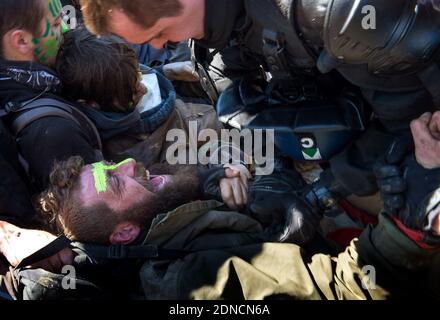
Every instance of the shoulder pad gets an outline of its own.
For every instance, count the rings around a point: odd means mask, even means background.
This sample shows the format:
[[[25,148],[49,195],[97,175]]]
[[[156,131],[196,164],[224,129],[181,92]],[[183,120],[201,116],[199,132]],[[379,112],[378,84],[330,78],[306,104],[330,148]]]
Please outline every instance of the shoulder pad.
[[[432,8],[430,4],[412,0],[331,0],[328,9],[324,29],[324,40],[326,52],[333,58],[342,63],[359,64],[368,64],[369,71],[373,73],[411,73],[421,69],[431,61],[440,45],[440,13]]]

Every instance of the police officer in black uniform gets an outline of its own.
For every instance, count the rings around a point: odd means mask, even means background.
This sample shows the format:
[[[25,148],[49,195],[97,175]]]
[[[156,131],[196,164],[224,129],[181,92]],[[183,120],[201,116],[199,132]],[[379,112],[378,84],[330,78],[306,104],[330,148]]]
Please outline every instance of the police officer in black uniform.
[[[346,146],[341,150],[334,132],[328,132],[327,139],[321,139],[316,129],[323,120],[331,123],[332,119],[325,120],[326,113],[316,114],[315,128],[309,124],[309,135],[314,141],[317,150],[324,150],[321,159],[328,157],[329,166],[321,175],[320,179],[300,193],[302,199],[296,199],[294,207],[300,203],[302,213],[307,212],[317,222],[316,215],[332,205],[338,200],[351,194],[365,196],[377,193],[377,183],[372,169],[377,162],[390,152],[401,153],[405,144],[400,141],[410,141],[409,122],[425,112],[436,110],[440,105],[440,56],[438,52],[440,41],[440,13],[435,10],[435,2],[410,0],[401,1],[331,0],[262,0],[222,1],[206,0],[205,39],[194,42],[195,56],[206,89],[214,101],[219,97],[218,110],[222,119],[231,124],[241,109],[247,113],[254,103],[258,110],[258,91],[263,92],[269,98],[263,100],[267,108],[272,103],[300,109],[306,100],[324,103],[340,98],[347,88],[356,94],[350,85],[358,87],[367,108],[355,103],[358,112],[366,116],[365,109],[371,108],[373,113],[371,121],[362,120],[367,129],[350,142],[345,140]],[[354,131],[363,127],[349,121],[348,126]],[[255,118],[244,119],[244,125],[253,125]],[[301,119],[298,114],[291,125],[295,127]],[[258,123],[264,123],[264,118],[257,118]],[[231,102],[239,106],[231,110]],[[263,177],[260,182],[267,184],[268,180]],[[215,52],[205,48],[219,48]],[[276,126],[271,116],[271,125]],[[267,203],[268,194],[264,198]]]
[[[296,201],[278,201],[289,206],[290,217],[304,214],[302,221],[314,221],[310,229],[320,220],[318,214],[349,194],[368,195],[378,192],[373,165],[389,151],[399,152],[400,148],[389,148],[401,137],[409,140],[409,122],[427,111],[435,111],[440,105],[440,57],[438,53],[440,44],[440,14],[435,8],[437,2],[428,0],[194,0],[166,1],[167,7],[179,2],[182,10],[169,11],[164,17],[147,25],[147,15],[157,8],[155,0],[142,4],[142,8],[117,1],[115,7],[97,4],[92,0],[83,0],[86,24],[96,33],[110,31],[133,42],[142,39],[159,45],[168,40],[177,41],[184,36],[196,38],[194,42],[194,58],[204,86],[224,122],[251,128],[282,128],[284,133],[290,128],[291,137],[281,136],[278,130],[276,143],[283,154],[302,160],[329,160],[329,166],[312,186],[287,197]],[[272,181],[277,189],[275,180],[262,177],[256,182],[266,185]],[[253,195],[266,203],[271,202],[267,196]],[[134,25],[113,23],[127,19]],[[290,225],[292,233],[304,226]],[[199,33],[198,23],[204,23],[204,32]],[[99,22],[95,14],[99,9],[103,18]],[[199,13],[205,7],[204,21]],[[259,191],[272,189],[256,187]],[[310,238],[308,233],[303,240]],[[371,108],[372,116],[367,113]]]

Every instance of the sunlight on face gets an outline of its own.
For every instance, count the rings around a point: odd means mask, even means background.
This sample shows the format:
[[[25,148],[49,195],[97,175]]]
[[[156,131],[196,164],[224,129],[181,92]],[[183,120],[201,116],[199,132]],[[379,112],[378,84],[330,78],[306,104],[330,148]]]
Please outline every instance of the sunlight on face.
[[[34,53],[35,56],[39,62],[48,65],[52,65],[56,58],[59,48],[61,44],[62,34],[68,30],[62,19],[62,5],[60,0],[47,0],[46,5],[46,15],[43,23],[44,25],[42,35],[39,37],[35,37],[31,40],[35,46]]]

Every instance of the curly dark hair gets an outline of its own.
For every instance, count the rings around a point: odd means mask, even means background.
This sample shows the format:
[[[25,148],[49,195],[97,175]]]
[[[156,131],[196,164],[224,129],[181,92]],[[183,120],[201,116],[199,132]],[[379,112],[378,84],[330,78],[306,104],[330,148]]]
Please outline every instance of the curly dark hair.
[[[103,201],[91,206],[84,206],[81,202],[79,197],[80,187],[80,176],[85,163],[81,157],[75,156],[64,162],[56,162],[50,175],[50,187],[38,197],[38,210],[43,219],[46,223],[48,230],[56,234],[63,234],[73,241],[80,241],[104,244],[108,244],[110,236],[120,222],[127,221],[131,222],[140,226],[145,226],[150,222],[151,218],[145,214],[145,209],[147,204],[142,201],[135,204],[124,212],[117,212],[107,206]]]
[[[47,224],[48,229],[53,232],[59,234],[63,231],[59,223],[59,216],[62,215],[63,211],[71,209],[72,204],[72,192],[74,191],[82,169],[84,165],[84,160],[80,157],[73,157],[65,162],[55,162],[53,169],[50,175],[50,187],[38,197],[38,210],[43,219]]]

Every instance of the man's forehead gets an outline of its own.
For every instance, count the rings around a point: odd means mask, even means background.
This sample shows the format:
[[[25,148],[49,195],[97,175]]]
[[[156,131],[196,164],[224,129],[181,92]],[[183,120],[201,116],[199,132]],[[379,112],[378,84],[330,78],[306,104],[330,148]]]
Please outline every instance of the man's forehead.
[[[135,22],[126,15],[122,9],[116,8],[110,10],[108,14],[107,21],[107,28],[109,33],[115,34],[121,37],[125,38],[129,37],[131,39],[126,39],[137,44],[146,43],[152,40],[159,33],[156,27],[156,25],[151,27],[147,30]],[[148,37],[145,35],[148,34]]]
[[[135,160],[131,158],[127,158],[127,159],[115,164],[116,163],[111,163],[104,160],[99,162],[93,163],[90,167],[93,169],[113,170],[114,170],[123,165],[132,161],[136,161]]]

